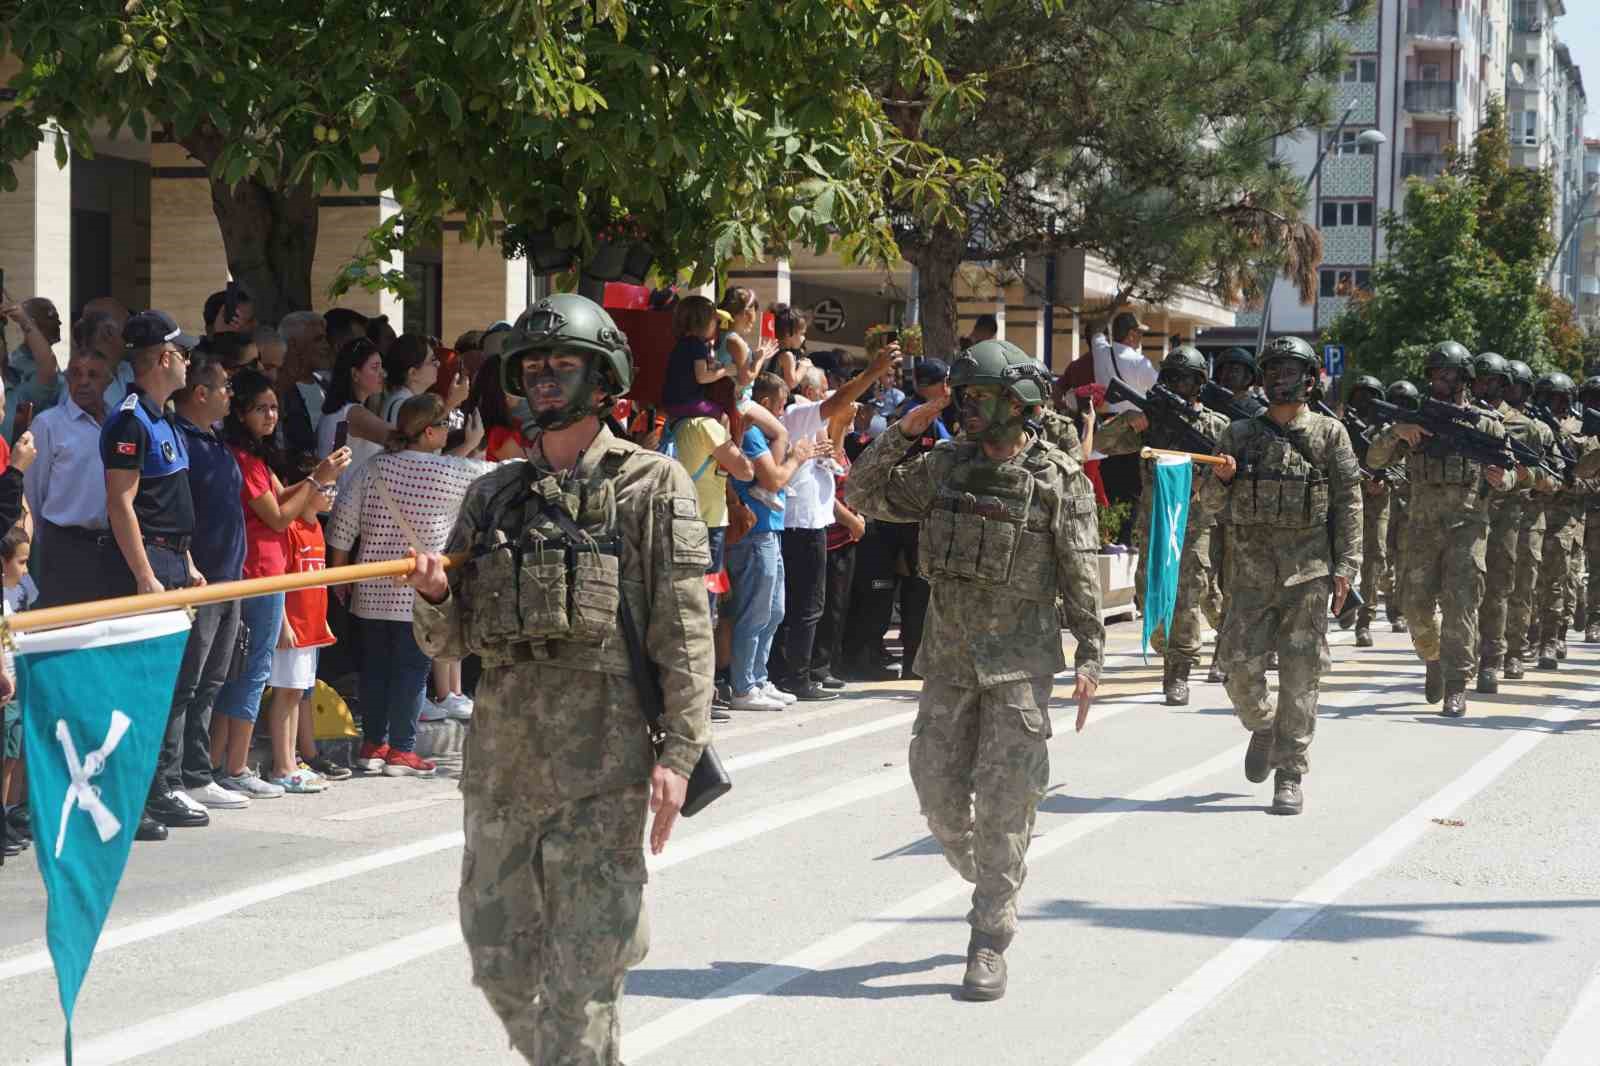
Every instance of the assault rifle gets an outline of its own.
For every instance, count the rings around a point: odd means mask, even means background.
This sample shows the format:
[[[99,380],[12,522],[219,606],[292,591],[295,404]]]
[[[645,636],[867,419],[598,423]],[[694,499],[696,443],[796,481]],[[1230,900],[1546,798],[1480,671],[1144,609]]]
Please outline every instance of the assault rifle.
[[[1232,393],[1212,381],[1207,381],[1202,388],[1200,396],[1201,404],[1233,421],[1245,421],[1265,412],[1266,406],[1258,399],[1248,392],[1237,394]]]
[[[1552,409],[1546,404],[1530,400],[1524,405],[1523,413],[1545,424],[1552,432],[1553,442],[1551,462],[1561,470],[1552,474],[1568,485],[1575,483],[1578,456],[1566,441],[1566,431]],[[1584,421],[1583,435],[1589,435],[1591,411],[1584,409],[1582,417]],[[1600,430],[1600,425],[1596,425],[1595,429]]]
[[[1371,408],[1375,424],[1408,423],[1421,426],[1430,436],[1431,455],[1455,454],[1481,466],[1496,466],[1508,471],[1518,466],[1541,469],[1558,478],[1563,474],[1548,464],[1544,455],[1536,450],[1509,437],[1495,437],[1474,425],[1480,414],[1470,408],[1453,405],[1425,396],[1418,411],[1414,411],[1380,400],[1372,401]]]
[[[1148,419],[1151,429],[1160,426],[1168,442],[1178,449],[1195,453],[1210,455],[1216,452],[1216,442],[1187,419],[1192,410],[1188,403],[1170,389],[1158,382],[1152,385],[1147,394],[1142,395],[1119,379],[1113,378],[1106,386],[1106,402],[1111,403],[1131,403]]]
[[[1366,422],[1356,411],[1353,405],[1347,405],[1344,423],[1357,456],[1361,475],[1366,480],[1398,486],[1408,485],[1408,477],[1403,466],[1399,464],[1382,468],[1373,468],[1367,464],[1367,453],[1376,427]]]

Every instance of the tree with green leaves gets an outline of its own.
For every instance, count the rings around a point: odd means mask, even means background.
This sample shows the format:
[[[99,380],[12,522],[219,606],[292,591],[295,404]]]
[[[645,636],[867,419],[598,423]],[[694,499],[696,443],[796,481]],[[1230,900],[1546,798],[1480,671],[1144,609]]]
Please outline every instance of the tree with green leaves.
[[[963,220],[928,225],[908,216],[895,228],[903,254],[919,269],[920,303],[930,351],[950,350],[956,341],[954,273],[964,258],[1007,263],[1079,248],[1104,259],[1122,279],[1120,299],[1161,301],[1188,287],[1201,288],[1230,303],[1259,297],[1266,277],[1282,267],[1308,300],[1314,295],[1322,242],[1315,228],[1303,222],[1302,180],[1274,158],[1278,140],[1327,122],[1331,87],[1345,51],[1334,30],[1340,18],[1363,19],[1371,4],[1346,0],[1101,0],[943,0],[928,7],[955,10],[959,17],[937,24],[934,50],[957,87],[920,93],[893,86],[884,95],[904,137],[923,139],[956,158],[989,157],[999,173],[999,191],[962,200]]]
[[[795,240],[822,248],[839,236],[856,255],[892,255],[886,201],[933,223],[953,217],[952,200],[991,184],[986,166],[906,138],[889,120],[869,84],[913,77],[941,99],[952,89],[928,42],[948,15],[902,0],[781,0],[414,0],[398,7],[373,0],[0,0],[0,48],[24,59],[9,85],[15,102],[0,120],[0,188],[16,187],[12,165],[52,138],[57,156],[91,151],[91,133],[105,126],[144,137],[157,131],[210,169],[214,208],[232,270],[252,293],[263,318],[309,305],[320,195],[357,187],[364,173],[398,199],[402,213],[373,233],[370,250],[342,274],[341,285],[401,285],[382,265],[390,250],[436,236],[446,215],[462,215],[466,240],[495,241],[503,224],[514,249],[538,236],[586,256],[609,226],[647,241],[663,271],[694,268],[702,278],[731,256],[756,256]]]
[[[1385,378],[1419,376],[1426,349],[1444,339],[1456,340],[1475,352],[1495,351],[1539,369],[1581,370],[1581,357],[1575,339],[1564,332],[1562,322],[1572,319],[1570,305],[1563,311],[1542,281],[1542,271],[1556,245],[1550,229],[1554,191],[1549,172],[1512,167],[1504,111],[1498,99],[1492,99],[1469,151],[1449,163],[1444,174],[1429,184],[1413,178],[1408,188],[1403,213],[1383,218],[1389,257],[1374,268],[1372,292],[1358,295],[1325,331],[1326,340],[1347,345],[1355,368]]]

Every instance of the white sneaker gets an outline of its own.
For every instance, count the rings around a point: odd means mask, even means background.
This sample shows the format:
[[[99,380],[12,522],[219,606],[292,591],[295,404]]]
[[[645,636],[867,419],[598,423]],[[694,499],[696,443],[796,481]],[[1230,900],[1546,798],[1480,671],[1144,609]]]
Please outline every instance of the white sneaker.
[[[770,697],[763,690],[751,690],[750,692],[734,695],[730,703],[732,709],[756,711],[782,711],[786,705],[780,700]]]
[[[453,719],[465,721],[471,720],[474,709],[474,701],[463,694],[456,693],[448,696],[443,702],[448,716]]]
[[[798,696],[778,688],[768,680],[762,687],[763,694],[785,706],[798,702]]]
[[[418,720],[422,722],[434,722],[443,720],[449,715],[447,704],[425,696],[423,700]]]
[[[242,793],[230,791],[213,782],[203,787],[191,789],[179,794],[181,799],[200,804],[202,808],[227,809],[236,809],[248,807],[251,802],[249,796]]]
[[[253,768],[247,767],[239,775],[231,777],[225,776],[216,782],[223,788],[242,793],[252,798],[278,798],[284,796],[284,790],[275,784],[262,779]]]

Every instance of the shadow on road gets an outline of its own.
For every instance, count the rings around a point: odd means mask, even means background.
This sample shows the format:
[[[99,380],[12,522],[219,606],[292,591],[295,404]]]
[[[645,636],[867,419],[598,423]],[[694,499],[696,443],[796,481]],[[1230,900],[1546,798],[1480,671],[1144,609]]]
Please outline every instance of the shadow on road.
[[[794,976],[780,987],[763,992],[764,996],[877,1000],[953,994],[959,989],[959,974],[954,982],[925,982],[879,986],[870,982],[927,972],[941,967],[965,964],[964,955],[940,954],[904,962],[890,961],[820,970],[792,969]],[[706,969],[633,969],[626,979],[626,993],[631,996],[650,996],[669,999],[712,999],[741,994],[734,984],[753,973],[770,969],[770,963],[715,961]]]

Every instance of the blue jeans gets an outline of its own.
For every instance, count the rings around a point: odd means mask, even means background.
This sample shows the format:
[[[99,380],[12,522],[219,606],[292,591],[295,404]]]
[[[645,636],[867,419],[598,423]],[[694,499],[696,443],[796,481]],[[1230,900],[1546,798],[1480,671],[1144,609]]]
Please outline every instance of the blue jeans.
[[[249,633],[248,651],[239,677],[223,684],[216,698],[214,710],[231,718],[254,723],[258,717],[263,692],[269,678],[273,651],[279,641],[284,609],[284,593],[278,593],[243,600],[240,606],[240,623]]]
[[[784,617],[784,569],[777,531],[751,531],[727,550],[731,587],[731,613],[733,632],[730,670],[733,693],[742,695],[762,686],[768,681],[767,664],[773,637]]]
[[[416,731],[426,681],[433,661],[416,643],[411,622],[368,619],[362,618],[362,660],[359,684],[359,700],[364,742],[377,746],[388,743],[393,751],[414,752]]]

